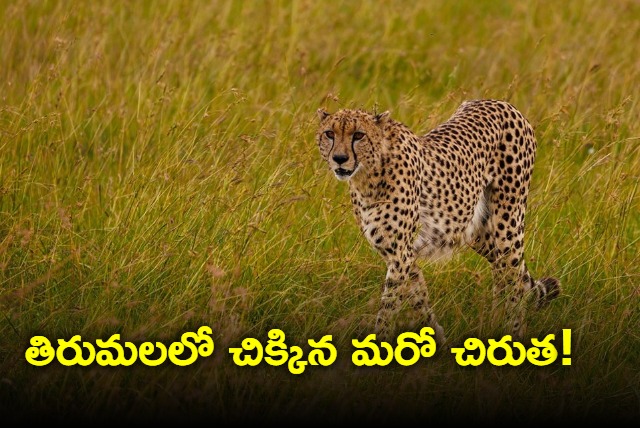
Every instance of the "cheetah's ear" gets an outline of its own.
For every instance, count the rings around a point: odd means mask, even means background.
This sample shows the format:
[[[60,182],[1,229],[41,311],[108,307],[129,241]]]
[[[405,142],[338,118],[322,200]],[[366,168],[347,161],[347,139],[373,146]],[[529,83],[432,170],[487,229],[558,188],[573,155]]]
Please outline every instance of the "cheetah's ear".
[[[318,116],[321,121],[322,121],[331,115],[323,108],[319,108],[317,111]]]
[[[377,124],[382,125],[388,121],[390,117],[390,113],[389,111],[385,111],[385,112],[378,114],[374,117],[374,121],[375,120]]]

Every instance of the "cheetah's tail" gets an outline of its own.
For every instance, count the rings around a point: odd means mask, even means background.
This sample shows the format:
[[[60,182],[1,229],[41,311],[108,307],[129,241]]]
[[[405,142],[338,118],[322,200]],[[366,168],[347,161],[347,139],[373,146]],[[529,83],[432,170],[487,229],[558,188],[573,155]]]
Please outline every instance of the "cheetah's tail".
[[[551,277],[545,277],[535,281],[535,287],[538,292],[537,301],[537,308],[540,309],[547,305],[550,301],[558,297],[561,291],[560,285],[560,281],[558,279]]]

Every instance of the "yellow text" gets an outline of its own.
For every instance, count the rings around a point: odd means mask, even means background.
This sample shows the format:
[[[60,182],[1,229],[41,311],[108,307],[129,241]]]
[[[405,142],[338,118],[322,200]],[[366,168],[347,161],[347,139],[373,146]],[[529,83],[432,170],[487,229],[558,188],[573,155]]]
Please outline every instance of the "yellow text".
[[[312,350],[308,353],[307,360],[303,359],[304,353],[301,347],[285,345],[285,333],[279,329],[271,329],[268,333],[269,339],[265,347],[259,340],[252,338],[247,338],[242,341],[241,347],[229,348],[229,353],[233,355],[233,362],[239,366],[256,366],[264,360],[268,365],[279,366],[286,364],[289,371],[293,374],[300,374],[304,372],[307,365],[317,365],[328,366],[335,362],[337,355],[337,350],[331,342],[332,336],[327,334],[318,341],[309,338],[308,343]],[[251,351],[250,355],[245,351]]]
[[[488,339],[488,346],[482,340],[475,338],[469,338],[465,340],[463,347],[451,349],[457,363],[461,366],[477,366],[481,364],[486,360],[491,364],[495,366],[502,366],[507,365],[518,366],[527,361],[532,364],[538,366],[545,366],[554,362],[558,356],[558,352],[555,346],[552,342],[555,338],[555,334],[548,334],[542,341],[535,338],[531,339],[532,347],[527,348],[521,343],[516,341],[512,341],[512,335],[505,335],[501,340]],[[500,349],[499,355],[496,355]],[[473,351],[473,353],[466,352]]]
[[[95,362],[101,366],[130,366],[138,360],[143,364],[149,366],[157,366],[165,362],[168,356],[170,362],[178,366],[186,366],[195,362],[199,356],[206,357],[212,355],[214,348],[214,343],[210,336],[213,332],[209,326],[201,326],[196,333],[192,332],[183,333],[180,341],[174,342],[167,346],[160,342],[144,342],[139,347],[130,342],[120,343],[120,334],[113,334],[106,342],[100,339],[96,340],[96,345],[89,342],[81,342],[81,335],[74,335],[70,340],[58,339],[57,350],[52,346],[50,341],[44,336],[33,336],[30,341],[31,346],[26,350],[25,355],[27,361],[34,366],[44,366],[50,363],[55,359],[61,364],[67,366],[79,365],[87,366]],[[160,356],[153,357],[157,349]],[[83,347],[86,351],[87,356],[83,356]],[[129,357],[126,356],[125,347],[128,351]]]

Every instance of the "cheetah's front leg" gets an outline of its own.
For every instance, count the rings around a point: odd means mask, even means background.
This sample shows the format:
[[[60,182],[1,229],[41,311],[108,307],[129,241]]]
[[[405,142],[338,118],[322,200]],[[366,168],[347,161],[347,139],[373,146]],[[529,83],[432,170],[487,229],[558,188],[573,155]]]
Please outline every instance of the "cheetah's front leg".
[[[411,330],[426,325],[430,326],[434,329],[437,343],[443,345],[446,341],[443,328],[438,324],[435,316],[429,304],[427,287],[422,272],[413,259],[400,257],[408,261],[404,263],[397,260],[389,261],[387,273],[383,288],[381,303],[376,322],[376,331],[378,339],[389,341],[401,329],[407,329]]]

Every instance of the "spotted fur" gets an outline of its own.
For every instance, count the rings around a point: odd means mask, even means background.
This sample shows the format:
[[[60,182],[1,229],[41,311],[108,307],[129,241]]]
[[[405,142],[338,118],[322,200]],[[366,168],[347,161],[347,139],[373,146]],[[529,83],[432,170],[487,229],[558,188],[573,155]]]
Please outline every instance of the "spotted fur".
[[[427,287],[422,273],[415,261],[419,258],[434,260],[445,259],[459,248],[470,247],[491,262],[494,276],[494,302],[498,302],[508,290],[506,308],[514,337],[520,338],[525,334],[523,296],[533,294],[539,308],[559,294],[559,282],[554,278],[533,279],[524,261],[524,220],[537,143],[531,125],[516,108],[504,101],[489,100],[463,102],[450,119],[423,136],[416,135],[405,125],[390,118],[389,112],[373,115],[364,111],[343,109],[333,114],[318,109],[320,121],[317,138],[320,153],[338,179],[348,181],[354,214],[364,236],[386,262],[387,268],[376,325],[378,336],[389,337],[401,326],[410,328],[426,323],[434,328],[438,342],[445,342],[444,333],[429,305]]]

